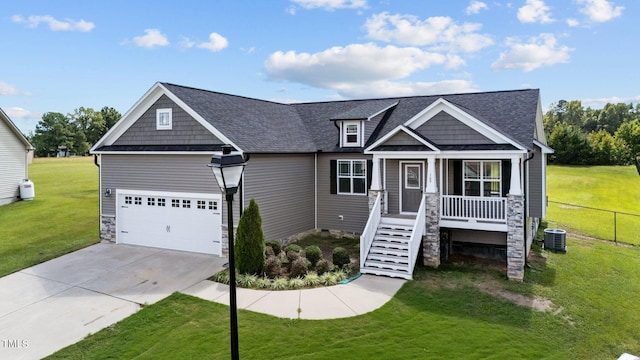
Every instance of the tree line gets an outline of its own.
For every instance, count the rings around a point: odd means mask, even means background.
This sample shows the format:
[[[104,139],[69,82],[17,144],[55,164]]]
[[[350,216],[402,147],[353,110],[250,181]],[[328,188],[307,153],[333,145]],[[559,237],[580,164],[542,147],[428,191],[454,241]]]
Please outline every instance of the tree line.
[[[547,138],[548,145],[554,149],[554,154],[549,156],[549,163],[573,165],[629,165],[635,163],[640,173],[640,163],[638,158],[640,154],[640,104],[630,104],[620,103],[614,104],[608,103],[601,109],[584,108],[580,101],[576,100],[570,101],[561,100],[552,105],[544,115],[544,127]]]
[[[73,113],[65,115],[58,112],[46,112],[36,126],[35,132],[28,138],[35,149],[35,155],[41,157],[56,156],[60,152],[67,154],[86,155],[91,147],[120,119],[121,114],[113,108],[105,106],[99,111],[89,108],[82,107],[75,109]]]

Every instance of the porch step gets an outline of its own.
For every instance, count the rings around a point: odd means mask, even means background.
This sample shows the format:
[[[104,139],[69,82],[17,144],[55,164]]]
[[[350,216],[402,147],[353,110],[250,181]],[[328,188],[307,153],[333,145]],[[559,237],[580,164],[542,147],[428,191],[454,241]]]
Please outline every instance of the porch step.
[[[379,248],[393,250],[399,250],[407,253],[409,246],[408,241],[402,241],[394,239],[395,240],[389,240],[381,238],[375,237],[372,243],[371,248],[373,250]]]
[[[407,257],[408,254],[407,249],[403,249],[403,250],[384,247],[372,247],[370,250],[370,254],[381,255],[387,255],[399,257]]]
[[[401,271],[386,269],[371,268],[366,266],[362,268],[361,267],[360,272],[364,274],[368,274],[386,276],[396,278],[400,278],[410,280],[412,280],[412,275],[405,271]]]
[[[401,264],[408,265],[410,261],[406,253],[404,256],[380,254],[376,253],[370,253],[368,257],[367,256],[367,261],[372,261],[393,264]]]

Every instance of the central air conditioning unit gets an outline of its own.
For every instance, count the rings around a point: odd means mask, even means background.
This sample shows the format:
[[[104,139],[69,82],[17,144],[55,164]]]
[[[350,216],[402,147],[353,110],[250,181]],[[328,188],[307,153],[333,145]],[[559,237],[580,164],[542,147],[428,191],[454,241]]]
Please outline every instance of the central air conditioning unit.
[[[556,251],[565,252],[566,254],[566,231],[559,229],[544,229],[544,248],[548,250],[552,250]]]

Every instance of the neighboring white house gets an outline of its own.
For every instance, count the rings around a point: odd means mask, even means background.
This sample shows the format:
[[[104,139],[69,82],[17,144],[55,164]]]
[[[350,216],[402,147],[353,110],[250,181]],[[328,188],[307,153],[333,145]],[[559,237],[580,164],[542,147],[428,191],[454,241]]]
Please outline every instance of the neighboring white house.
[[[4,205],[19,200],[19,190],[20,184],[24,179],[28,178],[28,171],[29,153],[34,149],[26,138],[10,119],[2,109],[0,109],[0,205]]]

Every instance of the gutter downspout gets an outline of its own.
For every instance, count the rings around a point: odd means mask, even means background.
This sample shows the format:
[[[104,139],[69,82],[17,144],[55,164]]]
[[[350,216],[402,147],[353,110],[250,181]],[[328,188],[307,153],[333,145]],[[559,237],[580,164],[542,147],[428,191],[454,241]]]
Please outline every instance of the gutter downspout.
[[[523,161],[523,166],[524,180],[526,181],[524,201],[525,215],[525,227],[526,225],[526,219],[528,216],[529,211],[528,206],[528,197],[529,185],[527,169],[526,163],[534,158],[536,152],[532,152],[528,158]],[[527,267],[528,263],[527,259],[529,255],[527,251],[526,236],[525,238],[524,261],[524,266]],[[533,244],[533,238],[532,241]]]

